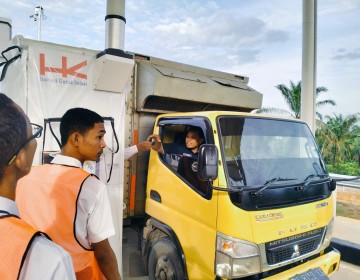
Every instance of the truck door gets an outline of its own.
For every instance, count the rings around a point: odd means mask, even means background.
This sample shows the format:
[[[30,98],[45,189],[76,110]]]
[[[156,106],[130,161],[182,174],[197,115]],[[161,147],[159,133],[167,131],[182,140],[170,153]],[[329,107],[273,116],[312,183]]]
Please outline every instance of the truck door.
[[[165,154],[158,154],[154,151],[151,152],[149,165],[147,189],[146,212],[171,229],[174,233],[178,240],[185,259],[187,272],[189,279],[209,279],[213,277],[215,252],[216,229],[217,199],[212,190],[203,181],[197,180],[197,157],[190,152],[186,150],[185,139],[188,131],[194,127],[202,131],[203,143],[213,144],[214,141],[210,122],[206,118],[196,117],[190,118],[164,118],[159,120],[158,126]],[[186,173],[179,173],[180,166],[186,169]],[[182,146],[182,149],[175,149],[174,146]]]

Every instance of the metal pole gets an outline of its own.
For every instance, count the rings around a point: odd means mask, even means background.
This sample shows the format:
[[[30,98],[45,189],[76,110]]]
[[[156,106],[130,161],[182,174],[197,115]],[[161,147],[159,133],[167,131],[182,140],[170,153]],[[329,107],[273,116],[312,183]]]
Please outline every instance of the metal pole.
[[[41,30],[42,20],[47,18],[46,17],[44,14],[44,10],[42,6],[39,6],[35,8],[34,14],[30,16],[31,19],[32,17],[34,21],[37,21],[37,36],[39,42],[41,39]]]
[[[316,16],[317,0],[303,0],[303,32],[302,41],[303,39],[302,48],[302,76],[301,99],[301,119],[305,121],[309,126],[314,134],[316,128],[315,117],[315,109],[316,97],[315,93],[316,87]]]
[[[41,29],[42,15],[43,15],[42,11],[42,7],[37,7],[39,8],[38,13],[38,41],[41,41]]]

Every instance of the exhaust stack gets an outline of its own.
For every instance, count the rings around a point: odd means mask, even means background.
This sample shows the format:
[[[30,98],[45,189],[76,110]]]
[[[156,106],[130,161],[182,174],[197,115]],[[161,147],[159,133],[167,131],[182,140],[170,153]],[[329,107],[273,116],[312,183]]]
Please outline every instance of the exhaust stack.
[[[133,55],[124,52],[125,25],[126,21],[125,16],[125,0],[107,0],[107,7],[105,21],[106,26],[105,43],[105,50],[97,54],[94,69],[94,89],[122,93],[133,69],[134,65]]]
[[[107,1],[107,7],[105,20],[106,26],[105,49],[117,49],[124,50],[125,26],[126,22],[125,15],[125,1]]]

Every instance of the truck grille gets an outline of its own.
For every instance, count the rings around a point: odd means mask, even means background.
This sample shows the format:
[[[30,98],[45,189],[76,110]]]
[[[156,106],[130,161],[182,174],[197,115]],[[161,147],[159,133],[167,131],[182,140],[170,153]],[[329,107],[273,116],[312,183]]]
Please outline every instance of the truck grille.
[[[265,244],[267,261],[269,265],[271,265],[294,259],[312,252],[316,250],[320,245],[326,228],[321,228],[314,230],[310,231],[300,234],[269,242]]]

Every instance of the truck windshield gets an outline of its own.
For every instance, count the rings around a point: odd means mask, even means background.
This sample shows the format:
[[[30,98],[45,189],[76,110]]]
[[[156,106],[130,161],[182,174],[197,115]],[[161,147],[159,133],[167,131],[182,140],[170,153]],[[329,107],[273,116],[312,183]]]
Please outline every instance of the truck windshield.
[[[308,127],[305,123],[289,120],[265,118],[254,117],[225,116],[218,118],[218,123],[220,134],[222,154],[227,178],[228,185],[232,187],[256,187],[263,186],[274,179],[279,178],[273,185],[280,185],[299,184],[311,176],[319,180],[325,177],[326,171],[313,136]],[[312,183],[317,180],[313,179]]]

